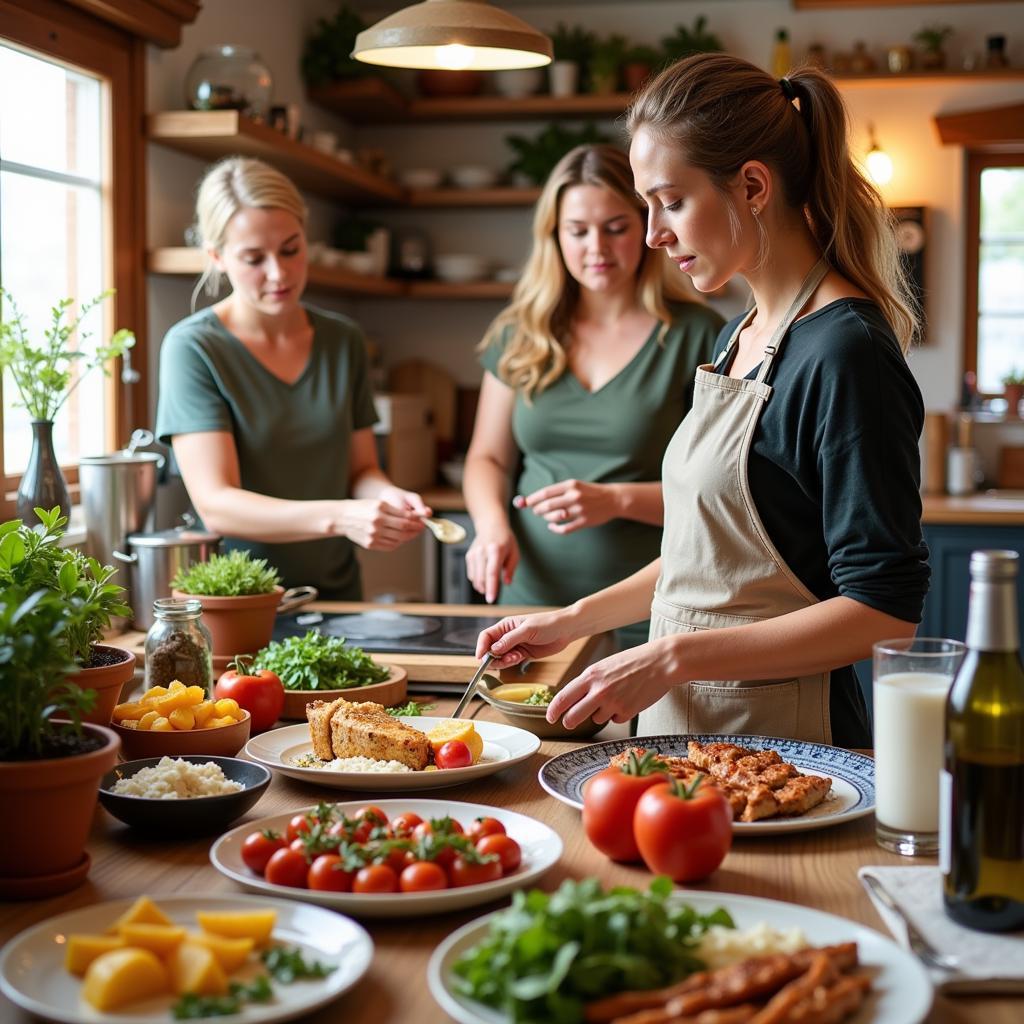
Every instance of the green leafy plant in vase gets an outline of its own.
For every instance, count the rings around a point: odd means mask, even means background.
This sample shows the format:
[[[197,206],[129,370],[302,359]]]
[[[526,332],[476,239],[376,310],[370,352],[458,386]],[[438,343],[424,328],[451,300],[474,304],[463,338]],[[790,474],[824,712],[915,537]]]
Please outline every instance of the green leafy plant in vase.
[[[725,48],[718,36],[708,31],[706,16],[701,15],[696,18],[692,30],[681,24],[677,25],[673,34],[662,39],[663,50],[667,62],[674,62],[694,54],[710,52],[722,52]]]
[[[614,34],[595,42],[588,65],[590,92],[601,95],[609,95],[618,91],[620,74],[628,46],[628,41],[624,35]]]
[[[624,83],[627,92],[637,92],[652,74],[661,67],[664,62],[664,55],[657,49],[648,45],[636,45],[627,49],[623,57],[622,71]]]
[[[332,19],[320,18],[305,42],[301,63],[302,76],[307,86],[316,87],[336,81],[361,77],[372,73],[372,67],[351,57],[357,35],[365,29],[366,25],[362,17],[347,5],[342,5]]]
[[[1024,371],[1014,367],[1001,378],[1004,397],[1007,403],[1007,415],[1013,417],[1019,416],[1021,403],[1024,398]]]
[[[516,155],[506,172],[514,178],[521,177],[535,185],[542,186],[559,160],[578,145],[610,142],[609,137],[600,132],[591,122],[579,130],[573,130],[553,122],[532,138],[521,136],[507,136],[505,141]]]
[[[21,519],[30,520],[36,507],[58,507],[65,516],[70,515],[70,497],[53,448],[53,422],[58,412],[89,371],[98,368],[109,375],[108,364],[135,344],[131,330],[117,329],[107,344],[97,345],[94,351],[85,351],[84,344],[89,335],[78,328],[88,313],[114,293],[109,289],[80,306],[77,315],[71,312],[76,302],[71,298],[60,299],[51,310],[51,320],[38,343],[32,340],[23,315],[11,295],[0,287],[0,300],[11,309],[0,321],[0,372],[6,371],[14,383],[20,399],[15,404],[26,409],[32,418],[33,442],[29,460],[18,491],[16,510]]]
[[[946,65],[946,54],[944,48],[946,40],[954,31],[952,26],[941,24],[926,25],[913,35],[913,39],[921,48],[921,67],[927,69],[943,69]]]
[[[574,95],[581,87],[581,75],[588,65],[595,42],[595,35],[578,25],[568,26],[560,21],[551,35],[553,50],[553,62],[549,69],[550,90],[553,95],[563,97]]]

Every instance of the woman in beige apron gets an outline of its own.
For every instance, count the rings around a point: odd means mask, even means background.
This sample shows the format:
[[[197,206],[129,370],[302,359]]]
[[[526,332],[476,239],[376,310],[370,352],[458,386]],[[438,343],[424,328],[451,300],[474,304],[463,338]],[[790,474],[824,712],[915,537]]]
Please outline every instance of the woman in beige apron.
[[[831,81],[811,68],[778,82],[746,61],[717,53],[688,58],[663,71],[636,99],[629,114],[635,187],[649,203],[648,244],[664,250],[701,292],[712,292],[742,273],[754,293],[755,307],[737,323],[715,364],[697,369],[693,405],[667,449],[662,470],[666,517],[660,559],[628,579],[558,612],[509,617],[480,635],[477,654],[492,651],[500,667],[560,650],[569,640],[651,615],[649,643],[598,662],[560,690],[547,715],[570,726],[588,718],[623,722],[639,713],[639,734],[672,733],[758,734],[832,743],[836,704],[830,673],[838,668],[846,691],[857,686],[847,666],[867,655],[874,640],[913,635],[927,583],[914,461],[924,406],[902,356],[917,325],[901,289],[894,239],[879,196],[860,176],[847,153],[845,110]],[[782,557],[762,518],[775,495],[751,490],[751,454],[765,434],[765,412],[774,398],[797,411],[792,442],[806,459],[787,477],[785,434],[775,422],[775,447],[783,450],[775,479],[804,488],[805,521],[785,525],[812,553],[818,596]],[[829,484],[842,476],[843,498],[878,495],[881,478],[896,496],[897,522],[879,525],[863,545],[883,566],[877,581],[865,570],[856,515],[842,542],[830,549]],[[799,365],[813,368],[794,388],[774,392],[795,324],[802,328]],[[823,450],[834,452],[834,426],[856,472],[842,473],[807,440],[822,437]],[[868,412],[879,366],[892,373],[894,401]],[[837,406],[816,400],[816,396],[837,395]],[[889,441],[901,458],[886,462]],[[865,734],[846,728],[842,742]],[[868,456],[855,450],[863,435]]]

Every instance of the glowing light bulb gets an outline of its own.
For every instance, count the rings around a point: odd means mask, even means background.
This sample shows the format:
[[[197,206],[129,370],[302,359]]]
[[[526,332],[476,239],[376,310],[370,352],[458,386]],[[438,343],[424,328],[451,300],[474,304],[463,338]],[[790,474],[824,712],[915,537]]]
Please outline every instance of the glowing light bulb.
[[[464,45],[456,43],[437,47],[435,51],[435,56],[438,66],[451,70],[463,70],[469,67],[473,60],[473,49]]]
[[[866,162],[868,172],[873,181],[879,185],[886,185],[891,181],[894,171],[892,159],[888,154],[876,146],[867,153]]]

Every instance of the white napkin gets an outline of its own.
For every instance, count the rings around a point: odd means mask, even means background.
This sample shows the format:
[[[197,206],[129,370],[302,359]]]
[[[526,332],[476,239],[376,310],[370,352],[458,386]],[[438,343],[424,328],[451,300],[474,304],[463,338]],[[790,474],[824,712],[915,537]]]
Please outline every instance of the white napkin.
[[[942,877],[938,867],[903,867],[867,866],[858,870],[859,877],[869,874],[879,882],[938,953],[956,955],[961,966],[956,972],[928,969],[936,987],[948,993],[989,992],[1024,992],[1024,932],[990,933],[968,929],[952,921],[944,911],[942,896]],[[865,886],[874,906],[892,933],[903,946],[909,948],[904,923]]]

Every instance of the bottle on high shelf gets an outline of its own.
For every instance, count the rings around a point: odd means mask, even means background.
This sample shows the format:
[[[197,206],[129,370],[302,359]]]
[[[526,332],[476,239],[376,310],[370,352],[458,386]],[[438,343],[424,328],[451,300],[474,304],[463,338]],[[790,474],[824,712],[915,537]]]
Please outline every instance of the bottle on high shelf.
[[[941,781],[940,820],[940,863],[944,878],[945,912],[959,924],[986,931],[1006,931],[1024,928],[1024,668],[1021,663],[1016,588],[1020,557],[1015,551],[974,551],[970,561],[971,583],[966,641],[968,650],[947,699],[945,730],[945,767]]]

